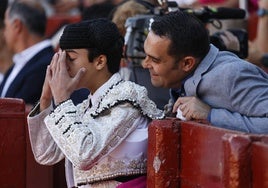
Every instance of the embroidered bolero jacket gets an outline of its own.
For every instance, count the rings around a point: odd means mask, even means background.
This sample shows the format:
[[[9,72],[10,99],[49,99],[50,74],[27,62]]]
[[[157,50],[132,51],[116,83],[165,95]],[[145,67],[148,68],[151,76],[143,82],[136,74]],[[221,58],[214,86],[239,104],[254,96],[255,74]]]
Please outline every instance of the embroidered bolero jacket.
[[[129,81],[123,81],[119,74],[115,74],[105,84],[101,91],[97,90],[89,99],[76,106],[69,100],[62,103],[54,109],[51,107],[37,114],[35,112],[39,109],[38,104],[29,115],[28,120],[30,138],[33,152],[36,159],[39,163],[49,165],[55,164],[65,157],[73,164],[73,171],[74,181],[76,186],[92,183],[99,181],[112,179],[118,176],[126,175],[145,174],[146,172],[147,144],[148,134],[147,130],[150,120],[164,118],[163,112],[156,107],[155,103],[148,98],[147,91],[144,87]],[[92,107],[88,107],[90,98],[94,98]]]

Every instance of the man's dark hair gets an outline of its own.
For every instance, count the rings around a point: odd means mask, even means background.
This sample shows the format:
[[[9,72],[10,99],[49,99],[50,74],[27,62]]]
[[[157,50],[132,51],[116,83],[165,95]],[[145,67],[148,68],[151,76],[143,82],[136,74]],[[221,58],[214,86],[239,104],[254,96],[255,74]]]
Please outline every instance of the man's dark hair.
[[[190,55],[202,59],[207,53],[209,49],[209,37],[208,32],[203,23],[199,20],[193,16],[187,13],[180,11],[172,12],[167,14],[158,16],[155,17],[151,27],[152,32],[157,35],[161,37],[168,37],[171,41],[171,45],[169,46],[168,53],[172,56],[179,60],[184,57]]]
[[[4,27],[4,17],[6,9],[8,4],[8,0],[0,0],[0,29]]]
[[[29,32],[30,32],[39,36],[43,36],[45,35],[47,19],[45,11],[40,3],[36,1],[37,2],[29,1],[15,1],[9,6],[9,10],[8,15],[10,19],[19,19],[28,28]]]
[[[8,0],[1,0],[0,3],[0,20],[3,20],[4,18],[5,12],[8,4]]]
[[[107,65],[110,72],[114,73],[118,72],[120,68],[120,64],[123,52],[124,38],[120,34],[116,25],[111,21],[105,18],[98,18],[100,19],[95,19],[83,21],[78,23],[70,24],[66,26],[60,39],[60,48],[64,50],[65,49],[81,49],[83,48],[88,49],[88,53],[89,61],[93,62],[92,61],[101,54],[106,55],[107,59]]]
[[[100,18],[109,18],[112,11],[115,7],[115,5],[109,1],[105,1],[105,2],[93,4],[92,6],[86,7],[83,10],[81,14],[81,19],[84,20],[88,20]]]
[[[107,62],[108,70],[113,74],[119,71],[120,67],[120,63],[122,58],[123,50],[123,46],[124,42],[123,37],[122,38],[118,38],[111,46],[106,49],[92,48],[88,49],[88,58],[91,63],[94,59],[95,58],[102,54],[106,55],[107,57]]]

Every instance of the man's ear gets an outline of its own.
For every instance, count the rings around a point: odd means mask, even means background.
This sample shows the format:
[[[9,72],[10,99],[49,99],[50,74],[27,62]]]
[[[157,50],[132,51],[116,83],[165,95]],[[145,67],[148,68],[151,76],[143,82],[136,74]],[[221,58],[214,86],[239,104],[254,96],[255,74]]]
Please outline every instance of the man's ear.
[[[186,72],[190,72],[196,67],[197,63],[197,59],[192,56],[187,56],[183,58],[182,63],[182,70]]]
[[[20,33],[21,32],[23,28],[23,24],[21,20],[17,19],[14,19],[12,24],[13,28],[16,32],[16,33]]]
[[[97,70],[100,70],[104,68],[107,64],[107,59],[106,55],[102,55],[98,56],[95,60],[95,65]]]

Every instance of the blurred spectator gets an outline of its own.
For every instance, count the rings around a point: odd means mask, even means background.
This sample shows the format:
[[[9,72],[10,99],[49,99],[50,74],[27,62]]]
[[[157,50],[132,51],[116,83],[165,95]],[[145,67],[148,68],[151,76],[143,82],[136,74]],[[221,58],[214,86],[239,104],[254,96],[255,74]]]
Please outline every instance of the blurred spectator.
[[[4,28],[4,15],[8,4],[8,0],[1,0],[0,3],[0,45],[1,43],[0,48],[0,83],[1,83],[4,77],[4,75],[11,65],[12,63],[12,57],[11,53],[7,47],[5,43],[3,32]]]
[[[256,42],[260,51],[263,53],[268,53],[268,1],[266,0],[259,0],[259,11],[260,9],[258,22],[257,35]],[[266,10],[266,13],[262,14],[261,15],[262,9],[264,13]]]
[[[258,7],[258,0],[248,0],[247,3],[247,8],[249,13],[252,14],[253,12],[253,14],[257,11]]]
[[[238,8],[239,6],[239,1],[237,0],[196,0],[191,6],[195,8],[204,6],[217,7],[223,7],[234,8]]]
[[[84,7],[84,8],[81,13],[81,20],[88,20],[98,18],[108,18],[110,15],[115,6],[114,4],[113,4],[109,1],[104,1],[106,2],[98,3],[88,7]],[[66,25],[65,23],[61,28],[57,30],[57,31],[51,38],[52,43],[55,49],[57,49],[59,44],[59,40]]]
[[[244,3],[242,6],[241,2],[243,1],[235,0],[176,0],[176,1],[180,7],[187,8],[198,9],[202,9],[203,7],[218,8],[222,7],[227,8],[235,9],[236,8],[247,8],[249,3],[250,2],[245,2],[245,6]],[[214,33],[224,31],[230,29],[242,29],[247,30],[247,21],[245,16],[245,19],[231,19],[232,17],[232,13],[229,13],[230,19],[222,19],[212,22],[207,23],[207,27],[209,31],[210,35],[213,35]],[[220,24],[217,23],[221,22],[220,23]]]
[[[175,0],[179,6],[179,7],[190,8],[198,8],[206,6],[213,7],[223,7],[234,8],[238,8],[239,6],[239,0]]]
[[[88,20],[96,18],[105,18],[109,17],[110,14],[116,5],[113,4],[109,1],[105,1],[105,2],[93,4],[93,5],[88,7],[84,7],[81,13],[81,20]],[[66,25],[66,23],[64,23],[55,33],[51,38],[53,46],[57,49],[58,48],[59,40],[64,29]]]
[[[113,14],[112,19],[113,22],[116,23],[117,26],[122,35],[125,36],[126,32],[125,23],[128,18],[141,14],[142,15],[151,13],[149,9],[142,4],[135,0],[129,0],[117,6]],[[153,6],[152,4],[151,6]]]
[[[84,20],[89,20],[99,18],[109,18],[112,11],[116,6],[112,3],[110,1],[106,1],[104,2],[98,3],[91,5],[93,6],[84,7],[84,8],[81,15],[81,19]]]
[[[259,5],[259,15],[257,29],[257,34],[255,39],[253,42],[249,42],[249,55],[247,60],[258,66],[259,66],[265,71],[268,73],[268,60],[267,56],[268,52],[268,13],[267,15],[268,9],[268,1],[266,0],[260,0],[258,5]],[[266,14],[262,14],[261,12],[265,12],[266,9]]]
[[[46,26],[46,17],[45,12],[40,4],[36,1],[15,1],[9,5],[6,11],[4,20],[5,26],[4,31],[4,35],[7,46],[14,54],[13,59],[14,65],[8,70],[0,87],[0,91],[1,97],[19,98],[24,99],[25,103],[32,105],[36,103],[40,97],[47,67],[50,62],[54,52],[49,40],[45,40],[44,37]]]
[[[83,7],[82,5],[82,1],[78,0],[38,0],[43,7],[44,7],[46,14],[48,17],[56,15],[79,15],[80,13],[81,8]]]
[[[169,90],[165,88],[158,88],[153,86],[150,80],[150,74],[148,70],[142,68],[141,64],[142,59],[138,59],[125,57],[122,61],[122,66],[120,72],[121,75],[123,75],[124,79],[132,81],[146,87],[148,91],[149,98],[153,100],[157,105],[158,108],[163,109],[166,103],[168,103],[169,95]],[[122,35],[126,37],[125,41],[129,40],[126,36],[126,26],[125,26],[127,18],[133,17],[139,15],[154,14],[154,8],[158,5],[155,1],[137,0],[128,0],[118,5],[114,11],[112,16],[112,20],[117,26]]]
[[[121,0],[41,0],[42,5],[45,7],[47,15],[49,16],[58,15],[80,15],[84,10],[85,9],[92,6],[96,4],[104,3],[108,3],[114,5],[118,4]]]

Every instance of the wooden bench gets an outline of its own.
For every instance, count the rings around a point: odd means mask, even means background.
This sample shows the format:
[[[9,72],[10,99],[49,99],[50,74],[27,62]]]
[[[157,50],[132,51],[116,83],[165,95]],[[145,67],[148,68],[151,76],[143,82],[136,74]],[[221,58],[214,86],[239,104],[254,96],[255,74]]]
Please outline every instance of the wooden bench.
[[[203,122],[181,121],[177,119],[168,119],[164,120],[154,120],[149,127],[148,156],[148,171],[147,187],[152,188],[162,188],[166,187],[171,188],[194,188],[199,187],[226,188],[252,188],[252,176],[258,182],[255,171],[260,170],[257,165],[251,166],[251,160],[254,162],[254,157],[251,159],[252,154],[256,159],[256,163],[261,160],[267,163],[268,158],[267,151],[258,147],[268,137],[264,135],[257,135],[249,134],[213,127]],[[263,179],[268,180],[268,177],[263,175]],[[260,159],[262,155],[264,159]],[[252,153],[252,148],[255,153]]]

